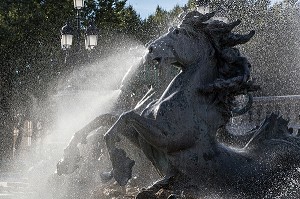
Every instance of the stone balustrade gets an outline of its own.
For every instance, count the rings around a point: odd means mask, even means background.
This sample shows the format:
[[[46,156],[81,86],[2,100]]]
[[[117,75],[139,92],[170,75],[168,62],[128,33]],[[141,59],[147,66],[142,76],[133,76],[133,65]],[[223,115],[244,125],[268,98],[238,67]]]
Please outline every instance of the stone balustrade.
[[[278,96],[256,97],[253,98],[253,106],[250,111],[245,114],[244,115],[232,118],[230,126],[238,127],[249,129],[253,128],[261,123],[265,118],[269,114],[273,112],[278,114],[285,119],[289,120],[289,127],[293,128],[294,132],[298,132],[298,129],[300,129],[300,120],[299,116],[300,112],[300,95],[290,95],[286,96]]]

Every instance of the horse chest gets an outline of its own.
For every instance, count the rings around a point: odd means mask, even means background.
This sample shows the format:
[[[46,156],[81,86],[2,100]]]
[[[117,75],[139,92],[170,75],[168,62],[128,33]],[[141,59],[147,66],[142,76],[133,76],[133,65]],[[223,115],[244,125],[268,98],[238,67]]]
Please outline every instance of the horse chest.
[[[186,97],[183,92],[175,92],[170,95],[162,100],[159,101],[153,109],[153,112],[156,120],[168,120],[166,121],[174,120],[179,121],[178,119],[182,120],[185,116],[187,113],[188,102]]]

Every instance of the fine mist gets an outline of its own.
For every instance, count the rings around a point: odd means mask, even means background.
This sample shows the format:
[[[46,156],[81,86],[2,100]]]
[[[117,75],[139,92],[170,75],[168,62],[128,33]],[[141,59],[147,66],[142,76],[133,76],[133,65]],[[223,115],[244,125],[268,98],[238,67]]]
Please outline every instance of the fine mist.
[[[22,170],[24,174],[24,178],[29,182],[27,194],[20,196],[15,196],[14,199],[19,199],[61,198],[57,192],[57,197],[52,195],[53,191],[53,187],[49,187],[49,183],[55,174],[57,162],[63,157],[63,150],[67,145],[74,133],[83,127],[89,122],[101,114],[109,112],[117,98],[120,92],[119,88],[123,77],[131,66],[137,65],[141,60],[145,52],[144,47],[136,42],[130,41],[124,45],[113,48],[109,56],[101,57],[87,65],[81,66],[76,69],[64,79],[60,80],[57,93],[49,97],[45,103],[45,109],[50,110],[53,123],[50,128],[44,130],[45,134],[36,144],[32,150],[19,156],[21,160],[17,160],[24,162]],[[67,181],[62,183],[68,188]],[[59,180],[67,180],[60,177]]]

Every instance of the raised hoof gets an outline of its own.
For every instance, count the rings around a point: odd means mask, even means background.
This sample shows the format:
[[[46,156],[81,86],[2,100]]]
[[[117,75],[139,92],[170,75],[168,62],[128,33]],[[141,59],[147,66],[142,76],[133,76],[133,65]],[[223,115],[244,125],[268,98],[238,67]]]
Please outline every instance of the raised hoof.
[[[114,178],[118,183],[119,185],[124,186],[126,185],[129,179],[131,179],[132,175],[132,167],[134,166],[135,162],[126,156],[126,154],[124,150],[115,148],[117,149],[114,149],[111,156],[111,160],[113,168],[113,174]]]

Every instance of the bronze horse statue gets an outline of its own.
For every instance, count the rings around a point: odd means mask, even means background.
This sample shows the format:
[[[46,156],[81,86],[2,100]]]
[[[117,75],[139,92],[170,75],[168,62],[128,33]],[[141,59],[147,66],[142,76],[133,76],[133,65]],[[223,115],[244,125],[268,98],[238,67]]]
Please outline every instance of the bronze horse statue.
[[[161,189],[169,190],[175,194],[182,192],[188,193],[195,198],[202,197],[210,193],[219,193],[223,196],[233,194],[242,198],[263,198],[272,187],[274,182],[280,180],[283,173],[294,171],[300,164],[300,139],[288,132],[287,121],[273,114],[264,121],[261,126],[251,132],[252,137],[245,146],[240,148],[229,146],[217,139],[226,131],[225,127],[232,115],[235,95],[247,94],[258,89],[249,79],[251,66],[245,57],[242,57],[236,45],[248,42],[254,34],[254,30],[246,35],[232,33],[233,28],[240,24],[240,20],[228,24],[217,20],[213,20],[214,13],[202,14],[196,11],[191,11],[185,16],[181,24],[150,44],[147,57],[163,65],[171,64],[182,70],[171,82],[160,98],[148,104],[144,110],[140,113],[133,110],[123,113],[110,129],[105,133],[105,139],[113,168],[112,175],[120,185],[125,185],[131,177],[134,163],[126,154],[124,150],[117,147],[116,143],[120,141],[121,137],[125,137],[141,149],[163,178],[147,189],[140,192],[136,198],[155,198],[155,194]]]
[[[92,149],[87,160],[88,162],[92,159],[96,160],[101,156],[100,151],[105,145],[103,138],[103,134],[112,126],[123,112],[134,109],[140,113],[145,108],[147,104],[160,96],[173,78],[179,71],[170,66],[165,66],[155,67],[155,61],[150,59],[146,60],[143,56],[141,60],[137,65],[132,65],[123,78],[119,88],[120,92],[118,98],[109,112],[98,116],[82,128],[76,132],[74,134],[64,152],[64,157],[57,165],[57,172],[59,175],[64,174],[70,174],[72,173],[82,166],[82,155],[79,151],[78,144],[88,145],[86,146]],[[97,134],[93,132],[97,130]]]

